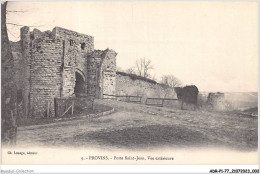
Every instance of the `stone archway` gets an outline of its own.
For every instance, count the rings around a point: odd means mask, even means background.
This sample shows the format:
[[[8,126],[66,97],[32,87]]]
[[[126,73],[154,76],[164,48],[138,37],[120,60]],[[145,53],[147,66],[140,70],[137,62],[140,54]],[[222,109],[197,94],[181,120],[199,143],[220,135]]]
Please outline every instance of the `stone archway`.
[[[84,94],[86,92],[85,89],[85,80],[84,75],[77,71],[75,73],[75,77],[76,81],[75,82],[74,93],[76,96],[77,97],[81,95],[79,94]]]

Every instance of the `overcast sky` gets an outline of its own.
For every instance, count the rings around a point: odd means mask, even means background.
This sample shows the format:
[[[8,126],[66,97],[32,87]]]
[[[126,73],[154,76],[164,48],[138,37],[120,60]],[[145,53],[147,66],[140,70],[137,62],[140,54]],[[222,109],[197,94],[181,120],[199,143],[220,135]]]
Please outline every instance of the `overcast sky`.
[[[116,1],[112,2],[98,2],[8,2],[8,11],[24,10],[24,13],[8,13],[7,22],[30,26],[35,26],[42,31],[51,30],[56,26],[62,27],[86,34],[94,36],[95,49],[104,49],[109,48],[114,50],[118,53],[117,60],[117,66],[126,69],[135,65],[136,59],[145,57],[151,60],[154,67],[154,69],[151,73],[159,79],[162,74],[172,74],[179,78],[185,86],[194,84],[202,91],[244,92],[257,91],[258,67],[258,33],[257,14],[258,6],[257,2],[153,2],[144,1],[140,2],[120,2]],[[9,36],[10,40],[19,40],[19,28],[8,24]]]

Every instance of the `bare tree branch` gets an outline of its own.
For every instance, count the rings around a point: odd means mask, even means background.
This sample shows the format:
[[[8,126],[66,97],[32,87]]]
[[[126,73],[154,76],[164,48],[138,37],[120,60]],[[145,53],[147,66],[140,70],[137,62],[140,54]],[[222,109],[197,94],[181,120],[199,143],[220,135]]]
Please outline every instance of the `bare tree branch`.
[[[178,87],[182,85],[181,81],[179,79],[172,75],[163,75],[161,78],[161,83],[173,88],[176,87]]]
[[[148,59],[148,61],[146,58],[142,58],[138,60],[136,60],[137,73],[139,73],[137,74],[143,77],[147,77],[146,78],[150,77],[149,70],[153,69],[153,66],[151,64],[151,60]]]
[[[135,72],[134,68],[128,68],[125,72],[129,74],[135,74]]]

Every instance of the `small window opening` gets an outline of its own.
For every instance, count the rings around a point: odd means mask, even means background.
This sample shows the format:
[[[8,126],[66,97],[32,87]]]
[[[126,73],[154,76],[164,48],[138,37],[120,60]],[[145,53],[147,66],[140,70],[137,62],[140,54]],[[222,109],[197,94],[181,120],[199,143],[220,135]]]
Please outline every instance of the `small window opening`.
[[[85,43],[81,43],[81,49],[84,50],[85,50]]]
[[[75,42],[74,40],[70,40],[70,46],[73,46]]]

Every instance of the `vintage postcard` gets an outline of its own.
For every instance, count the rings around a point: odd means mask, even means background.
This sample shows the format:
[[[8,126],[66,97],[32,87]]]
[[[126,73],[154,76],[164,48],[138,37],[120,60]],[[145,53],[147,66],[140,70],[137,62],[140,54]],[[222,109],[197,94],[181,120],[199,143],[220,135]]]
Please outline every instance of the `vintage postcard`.
[[[223,1],[210,2],[174,1],[98,1],[16,2],[1,2],[1,63],[1,99],[2,103],[1,118],[1,140],[2,164],[173,164],[258,164],[258,1],[249,2]]]

